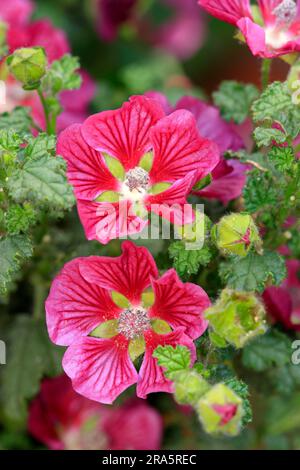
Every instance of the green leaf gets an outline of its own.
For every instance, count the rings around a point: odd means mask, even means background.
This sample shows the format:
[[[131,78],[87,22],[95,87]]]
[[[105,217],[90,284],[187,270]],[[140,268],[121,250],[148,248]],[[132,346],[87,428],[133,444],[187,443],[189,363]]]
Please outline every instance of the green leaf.
[[[243,419],[243,426],[245,426],[252,422],[253,416],[251,407],[249,399],[249,394],[248,385],[244,382],[235,378],[229,378],[231,379],[225,381],[225,385],[229,387],[237,394],[242,398],[243,402],[243,408],[244,412]]]
[[[271,330],[265,335],[254,340],[245,347],[243,351],[242,359],[244,366],[257,372],[263,372],[273,367],[281,367],[287,364],[291,361],[291,353],[292,349],[291,344],[291,340],[284,334],[276,330]]]
[[[25,423],[27,411],[27,401],[38,393],[41,379],[45,376],[53,376],[58,375],[61,371],[61,358],[62,348],[57,348],[50,342],[44,322],[25,315],[20,315],[13,322],[7,336],[7,363],[3,369],[1,388],[1,400],[5,415],[10,419],[18,423]]]
[[[292,169],[295,162],[295,158],[293,150],[291,147],[279,147],[273,146],[268,155],[269,160],[273,163],[276,169],[281,172],[287,172],[291,170]]]
[[[169,247],[169,253],[170,257],[173,261],[174,267],[178,273],[182,277],[189,276],[198,272],[201,266],[206,266],[210,262],[212,258],[212,254],[208,247],[204,247],[199,250],[187,250],[184,241],[177,241],[172,243]]]
[[[27,147],[26,145],[25,154],[26,158],[38,159],[42,157],[46,154],[51,154],[49,155],[55,156],[56,144],[56,136],[50,135],[44,133],[40,133],[36,138],[32,137],[29,137]]]
[[[165,368],[165,376],[170,379],[174,378],[177,373],[187,369],[190,367],[191,360],[191,356],[190,352],[187,347],[183,346],[178,346],[175,348],[169,345],[165,346],[158,346],[153,353],[153,357],[157,358],[159,366]]]
[[[275,186],[272,175],[268,172],[262,172],[259,170],[253,170],[248,176],[247,182],[245,186],[243,191],[243,195],[245,203],[245,207],[246,211],[252,214],[270,205],[275,206],[278,199],[278,192]]]
[[[15,204],[10,205],[8,210],[5,215],[5,227],[7,231],[10,235],[15,235],[23,232],[23,233],[28,231],[30,227],[32,227],[36,221],[37,216],[35,211],[33,207],[29,203],[25,203],[23,206]]]
[[[261,95],[252,105],[253,118],[255,122],[268,120],[272,122],[277,120],[279,114],[289,109],[293,106],[292,99],[287,83],[273,82]]]
[[[252,252],[242,259],[236,259],[236,258],[222,264],[220,268],[220,274],[227,287],[237,290],[244,291],[256,291],[260,293],[264,291],[267,282],[271,280],[274,285],[280,285],[286,276],[286,268],[284,258],[277,253],[273,252],[265,251],[263,255]]]
[[[14,131],[16,133],[23,135],[30,133],[32,120],[30,116],[31,110],[30,108],[21,107],[17,107],[10,113],[4,113],[0,115],[0,130]]]
[[[262,127],[257,127],[254,131],[254,138],[259,148],[260,147],[265,146],[269,146],[274,142],[278,143],[276,144],[281,144],[285,142],[287,137],[284,132],[278,129]]]
[[[0,132],[0,151],[17,152],[20,146],[20,145],[23,141],[19,134],[18,134],[12,129],[1,129]]]
[[[30,240],[26,236],[20,235],[15,235],[4,238],[0,240],[0,292],[4,292],[7,288],[7,284],[11,281],[14,274],[20,269],[20,265],[22,261],[28,258],[32,255],[32,245]]]
[[[53,210],[58,209],[68,209],[72,207],[74,203],[74,198],[72,188],[68,185],[65,174],[65,161],[59,157],[53,157],[46,153],[37,157],[31,157],[25,161],[24,165],[20,168],[16,169],[8,179],[7,184],[11,197],[17,202],[21,203],[28,200],[32,201],[35,205],[39,204],[44,207],[48,207]]]
[[[258,96],[258,90],[254,85],[248,84],[247,85],[233,81],[224,81],[217,92],[213,93],[214,104],[219,108],[224,119],[228,121],[233,120],[235,123],[240,124],[245,121],[249,114],[251,104]]]
[[[300,428],[300,397],[299,393],[294,395],[291,399],[287,400],[282,400],[282,398],[276,397],[273,398],[270,403],[268,412],[265,432],[266,434],[277,435],[290,432]]]
[[[72,90],[80,88],[81,82],[81,77],[77,72],[80,67],[79,59],[69,54],[66,54],[58,60],[54,61],[51,65],[42,81],[42,86],[43,90],[51,94],[55,95],[64,90]]]

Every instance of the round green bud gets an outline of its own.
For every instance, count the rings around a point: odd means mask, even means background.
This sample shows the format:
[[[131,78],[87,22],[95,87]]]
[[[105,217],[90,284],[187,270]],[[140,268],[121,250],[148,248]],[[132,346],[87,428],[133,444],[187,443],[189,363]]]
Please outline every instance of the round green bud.
[[[228,343],[238,348],[242,348],[250,339],[263,334],[267,331],[267,326],[265,310],[262,304],[254,294],[247,292],[234,291],[229,289],[222,290],[220,299],[211,307],[205,311],[205,317],[209,322],[210,327],[219,339],[223,339]]]
[[[243,412],[243,403],[241,398],[232,390],[224,384],[221,383],[214,386],[205,394],[199,400],[196,407],[199,418],[205,430],[208,434],[222,434],[232,436],[239,434],[242,424]]]
[[[31,48],[22,48],[18,49],[11,55],[7,59],[7,63],[10,71],[14,76],[18,80],[28,89],[32,89],[37,88],[41,79],[46,73],[47,62],[47,58],[44,49],[40,47],[35,47]]]
[[[191,370],[192,371],[184,371],[176,374],[175,387],[175,398],[178,403],[182,405],[195,405],[203,394],[209,390],[210,386],[207,381],[196,372]]]
[[[233,254],[241,257],[245,257],[253,246],[257,249],[259,249],[261,245],[261,240],[256,226],[252,218],[249,214],[231,214],[222,218],[219,223],[214,226],[211,232],[212,239],[219,249],[225,254]]]

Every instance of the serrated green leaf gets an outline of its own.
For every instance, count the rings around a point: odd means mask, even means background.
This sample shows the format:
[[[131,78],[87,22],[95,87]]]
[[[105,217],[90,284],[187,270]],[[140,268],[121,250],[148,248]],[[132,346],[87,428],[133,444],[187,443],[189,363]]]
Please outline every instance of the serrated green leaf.
[[[26,160],[24,164],[21,168],[16,169],[8,179],[7,186],[11,197],[17,202],[23,202],[29,200],[44,207],[48,207],[52,209],[68,209],[72,207],[74,203],[74,198],[72,188],[68,185],[65,174],[65,163],[63,159],[59,157],[53,157],[45,154],[37,158],[32,157]]]
[[[278,129],[272,128],[261,127],[257,127],[254,131],[254,138],[259,148],[260,147],[265,146],[269,146],[274,142],[278,143],[276,144],[281,144],[285,142],[287,137],[284,132]]]
[[[290,339],[284,334],[276,330],[271,330],[265,335],[254,340],[245,347],[243,351],[242,359],[244,366],[257,372],[262,372],[274,367],[280,367],[288,364],[291,360],[291,351],[292,351]]]
[[[16,152],[19,148],[23,140],[13,129],[3,129],[1,130],[0,131],[0,151]]]
[[[247,182],[245,186],[243,191],[243,195],[245,203],[245,207],[246,211],[252,214],[258,211],[267,206],[273,206],[276,204],[279,195],[277,189],[274,184],[272,175],[268,172],[264,172],[264,173],[259,170],[253,170],[248,176]]]
[[[28,258],[32,255],[32,245],[30,239],[23,235],[16,235],[4,238],[0,240],[0,292],[4,292],[7,288],[7,284],[11,281],[12,277],[19,269],[22,261]]]
[[[81,82],[81,77],[77,72],[80,67],[80,64],[77,58],[68,54],[66,54],[58,60],[54,61],[51,65],[42,81],[43,90],[51,94],[57,95],[59,93],[64,90],[72,90],[80,88]]]
[[[244,413],[242,421],[244,426],[248,425],[252,421],[253,417],[252,411],[249,399],[249,392],[248,385],[244,382],[241,380],[236,379],[238,378],[231,378],[225,381],[225,385],[229,387],[237,394],[242,398],[243,402],[243,407]]]
[[[220,268],[220,274],[227,287],[237,290],[244,291],[254,291],[262,293],[268,281],[272,281],[273,285],[280,285],[286,276],[286,271],[285,260],[278,253],[266,251],[262,255],[252,252],[242,259],[234,259],[222,264]]]
[[[31,109],[24,107],[17,107],[10,113],[4,113],[0,115],[0,130],[12,130],[22,136],[30,133],[32,121],[30,115]]]
[[[153,357],[157,358],[159,365],[165,369],[165,376],[171,379],[179,372],[189,368],[191,361],[191,356],[190,352],[188,348],[184,346],[178,346],[175,348],[169,345],[165,346],[158,346],[153,353]]]
[[[26,158],[38,159],[42,157],[46,154],[55,155],[56,143],[56,136],[50,135],[44,133],[40,133],[37,137],[31,137],[28,139],[28,143],[25,150],[25,154]]]
[[[268,154],[268,157],[278,171],[285,172],[286,172],[292,169],[293,165],[295,162],[295,158],[293,150],[291,147],[278,147],[274,146],[270,151]]]
[[[249,114],[251,104],[258,96],[258,91],[255,85],[239,83],[235,81],[224,81],[217,92],[213,93],[214,102],[220,109],[221,113],[225,120],[229,121],[232,120],[236,123],[240,124],[245,121]]]
[[[51,344],[47,332],[44,321],[40,321],[26,315],[20,315],[13,322],[7,336],[7,363],[3,369],[1,377],[1,400],[5,415],[10,419],[19,423],[25,423],[27,411],[27,401],[39,392],[41,378],[45,376],[53,376],[58,375],[61,371],[61,360],[62,348],[58,348]]]
[[[279,113],[285,111],[293,106],[292,99],[287,83],[277,82],[273,82],[261,95],[252,105],[253,118],[255,122],[268,120],[272,122],[277,120]]]
[[[210,262],[212,258],[212,254],[208,247],[204,247],[199,250],[187,250],[184,241],[178,241],[173,243],[169,247],[169,255],[173,262],[174,267],[179,275],[182,277],[189,276],[198,272],[201,266],[206,266]]]

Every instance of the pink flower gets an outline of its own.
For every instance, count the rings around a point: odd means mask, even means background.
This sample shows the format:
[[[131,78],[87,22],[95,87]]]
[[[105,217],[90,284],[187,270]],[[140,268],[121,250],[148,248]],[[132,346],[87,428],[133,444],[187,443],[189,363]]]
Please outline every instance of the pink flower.
[[[197,3],[193,0],[164,0],[165,5],[171,9],[173,14],[172,14],[170,19],[157,28],[153,28],[152,35],[153,37],[152,42],[157,46],[164,48],[165,50],[181,59],[187,59],[196,53],[204,41],[206,34],[206,29],[203,17],[197,10]]]
[[[11,0],[7,1],[2,1],[0,8],[0,20],[12,25],[12,24],[18,26],[23,26],[27,22],[31,15],[34,7],[31,0]]]
[[[114,40],[117,35],[119,27],[129,19],[138,0],[97,0],[98,23],[97,27],[100,34],[104,40],[109,41]]]
[[[104,403],[111,403],[128,387],[137,383],[137,395],[143,399],[150,393],[162,391],[172,393],[173,385],[164,375],[152,354],[158,345],[186,345],[191,351],[194,360],[196,351],[192,340],[199,337],[207,328],[207,323],[203,317],[203,312],[210,304],[209,298],[200,286],[189,283],[182,283],[173,269],[169,270],[160,278],[154,261],[149,251],[145,248],[136,246],[131,242],[127,241],[122,244],[122,255],[116,258],[100,257],[78,258],[68,263],[54,281],[46,303],[47,325],[51,340],[58,345],[69,346],[63,359],[64,370],[71,379],[75,390],[90,399]],[[144,359],[138,373],[132,362],[139,356],[145,352]]]
[[[151,91],[145,95],[159,102],[167,114],[175,110],[185,109],[191,112],[195,117],[199,133],[204,137],[216,143],[219,147],[220,153],[224,153],[229,150],[236,151],[242,149],[244,145],[243,141],[238,132],[239,128],[233,124],[223,120],[217,108],[197,98],[186,96],[180,99],[173,109],[165,96],[158,92]],[[234,159],[227,160],[223,157],[218,165],[212,171],[213,182],[203,190],[193,192],[201,197],[220,200],[224,205],[240,196],[246,181],[246,174],[247,166]]]
[[[263,299],[269,313],[274,320],[283,324],[287,329],[291,329],[296,331],[300,331],[300,280],[299,276],[300,270],[300,260],[295,259],[291,259],[286,262],[288,273],[287,278],[280,287],[271,286],[266,289],[263,295]]]
[[[41,46],[45,48],[49,62],[59,59],[65,54],[70,52],[70,48],[67,37],[63,31],[54,27],[50,21],[46,19],[31,22],[30,18],[33,8],[33,4],[26,0],[11,0],[13,1],[0,3],[0,18],[7,22],[8,26],[8,30],[7,39],[10,52],[21,47]],[[88,114],[88,106],[95,93],[95,85],[88,73],[82,70],[82,87],[78,90],[70,91],[62,93],[60,97],[60,101],[64,110],[58,119],[58,132],[75,122],[81,122],[85,120]],[[6,104],[1,107],[1,112],[10,112],[17,106],[29,106],[32,110],[32,114],[37,124],[45,130],[45,119],[43,110],[39,98],[35,92],[25,92],[20,84],[13,79],[13,77],[6,78]],[[0,73],[6,74],[5,65],[0,63]]]
[[[162,436],[162,419],[155,409],[137,399],[128,401],[120,407],[109,408],[91,401],[79,395],[73,390],[71,382],[67,376],[63,375],[52,379],[45,379],[42,383],[40,392],[32,402],[29,409],[28,430],[39,441],[45,444],[49,449],[58,450],[153,450],[159,449]]]
[[[103,243],[120,236],[141,232],[147,224],[148,212],[160,213],[162,217],[176,224],[188,223],[193,220],[193,211],[189,211],[186,199],[195,183],[213,170],[219,161],[219,153],[216,145],[199,135],[193,115],[186,110],[179,110],[167,116],[157,101],[141,96],[134,96],[118,110],[102,112],[90,117],[81,125],[71,126],[61,134],[58,141],[57,152],[67,160],[68,178],[76,193],[79,214],[88,239],[96,239]],[[112,164],[115,170],[108,170]]]
[[[258,11],[253,12],[249,0],[199,0],[199,4],[212,15],[222,20],[237,26],[240,30],[253,54],[265,58],[271,58],[298,51],[300,51],[300,5],[298,1],[292,0],[258,0]]]

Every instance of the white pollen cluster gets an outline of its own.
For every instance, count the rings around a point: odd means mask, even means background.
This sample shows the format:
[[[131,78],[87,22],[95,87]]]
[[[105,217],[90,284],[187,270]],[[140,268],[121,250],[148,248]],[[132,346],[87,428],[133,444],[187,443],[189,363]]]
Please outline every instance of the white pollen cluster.
[[[142,335],[144,331],[150,328],[150,321],[148,317],[147,311],[141,307],[136,307],[134,308],[129,308],[124,310],[120,315],[118,323],[118,332],[124,335],[128,339],[132,340]]]
[[[289,24],[294,20],[297,14],[297,6],[295,1],[293,0],[284,0],[273,10],[273,14],[277,17],[278,22],[282,22],[288,25]]]
[[[128,187],[131,192],[135,190],[139,191],[137,192],[142,192],[148,189],[149,181],[149,176],[147,171],[140,167],[136,167],[133,169],[129,170],[126,174],[125,183]]]

